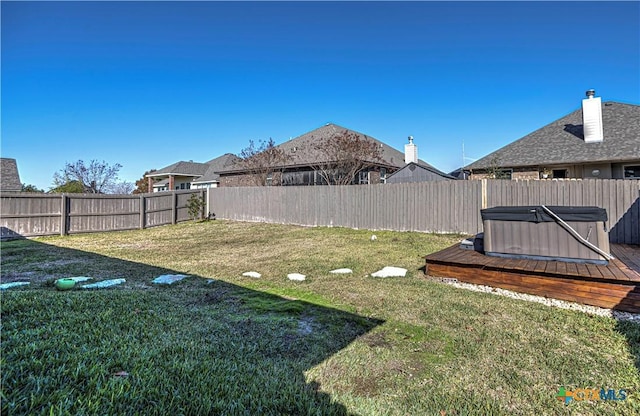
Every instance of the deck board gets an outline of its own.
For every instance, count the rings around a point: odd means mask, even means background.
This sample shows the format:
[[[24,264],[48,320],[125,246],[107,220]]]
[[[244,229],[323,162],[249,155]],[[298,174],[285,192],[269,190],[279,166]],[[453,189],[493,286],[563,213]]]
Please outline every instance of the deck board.
[[[510,290],[598,306],[640,313],[640,246],[624,245],[612,245],[611,252],[615,258],[606,265],[523,259],[514,259],[490,256],[471,250],[461,250],[458,244],[425,257],[427,274],[438,277],[451,277],[461,281],[498,287]]]

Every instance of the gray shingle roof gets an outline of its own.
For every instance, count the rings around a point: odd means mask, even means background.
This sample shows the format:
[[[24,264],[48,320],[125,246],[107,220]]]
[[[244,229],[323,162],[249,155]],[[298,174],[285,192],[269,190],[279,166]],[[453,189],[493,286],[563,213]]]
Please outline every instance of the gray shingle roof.
[[[192,162],[180,161],[149,174],[145,176],[149,177],[153,177],[169,175],[169,174],[185,176],[192,176],[197,177],[203,175],[208,169],[209,165],[205,163]]]
[[[210,182],[217,181],[220,176],[216,173],[220,170],[231,165],[240,159],[237,156],[227,153],[204,163],[180,161],[145,176],[150,177],[161,177],[170,175],[183,176],[190,176],[194,178],[192,182]],[[161,180],[154,185],[158,185],[163,183]]]
[[[16,160],[9,158],[0,158],[0,191],[11,192],[18,192],[22,190],[22,186],[19,175]]]
[[[323,154],[317,150],[316,146],[318,142],[329,139],[346,131],[349,134],[354,134],[361,138],[365,138],[374,142],[381,146],[381,154],[382,162],[375,163],[395,168],[400,168],[405,165],[403,153],[372,137],[356,131],[339,126],[335,124],[330,123],[292,139],[281,144],[276,147],[284,151],[290,158],[285,167],[298,167],[309,166],[323,161]],[[219,172],[226,173],[243,171],[245,169],[241,165],[235,164]],[[419,160],[420,165],[429,167],[435,169],[426,162]]]
[[[193,180],[193,182],[210,182],[219,181],[219,176],[218,172],[232,165],[241,159],[237,156],[229,153],[227,153],[219,157],[211,160],[205,163],[209,166],[206,172],[201,176]]]
[[[640,106],[636,105],[613,102],[605,102],[602,106],[602,114],[604,138],[603,142],[597,143],[585,143],[583,137],[583,130],[582,109],[577,110],[509,144],[465,167],[465,169],[486,169],[497,163],[501,167],[513,167],[538,166],[560,164],[576,164],[596,162],[620,162],[640,159]]]
[[[386,181],[393,182],[393,178],[397,176],[402,175],[405,170],[415,170],[410,166],[415,166],[423,171],[428,172],[434,175],[433,177],[440,177],[444,179],[452,180],[456,180],[457,178],[439,170],[431,165],[420,163],[420,160],[419,163],[415,163],[411,162],[405,165],[397,171],[388,176]]]

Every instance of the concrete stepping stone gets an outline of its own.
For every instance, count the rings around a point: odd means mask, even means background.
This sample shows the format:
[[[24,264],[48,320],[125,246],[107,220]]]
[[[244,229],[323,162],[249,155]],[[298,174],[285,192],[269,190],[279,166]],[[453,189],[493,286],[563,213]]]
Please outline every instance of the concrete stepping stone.
[[[330,271],[330,273],[337,274],[349,274],[354,272],[351,269],[347,268],[339,268],[341,269],[337,269]]]
[[[178,281],[180,281],[189,276],[181,274],[167,274],[165,275],[161,275],[155,278],[152,282],[152,283],[157,284],[163,284],[170,285]]]
[[[297,273],[291,273],[287,275],[288,279],[294,281],[304,281],[306,277],[305,275]]]
[[[112,279],[99,282],[82,286],[83,289],[98,289],[110,287],[114,286],[119,285],[126,282],[126,279],[122,278],[118,279]]]
[[[83,276],[79,276],[77,277],[73,277],[67,278],[71,280],[72,280],[77,283],[82,282],[89,281],[87,280],[91,280],[94,278],[90,277]]]
[[[402,268],[398,267],[387,266],[382,269],[370,275],[373,277],[382,277],[380,278],[389,277],[405,277],[406,275],[407,269]]]
[[[0,290],[4,290],[12,288],[21,286],[28,285],[31,283],[29,282],[10,282],[12,283],[8,283],[0,284]]]
[[[253,271],[249,271],[251,272],[244,272],[242,275],[242,276],[256,278],[261,278],[261,274],[257,272]]]

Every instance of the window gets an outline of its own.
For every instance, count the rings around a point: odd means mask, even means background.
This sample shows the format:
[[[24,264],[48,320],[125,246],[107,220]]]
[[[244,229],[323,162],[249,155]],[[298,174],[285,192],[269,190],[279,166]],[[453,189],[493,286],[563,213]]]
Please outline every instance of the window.
[[[558,179],[562,179],[567,178],[567,170],[565,169],[554,169],[552,172],[552,177]]]
[[[267,186],[271,186],[273,182],[273,173],[269,173],[267,176],[266,180],[266,184]]]
[[[496,169],[493,173],[494,179],[500,179],[511,180],[512,178],[513,169]]]
[[[631,165],[629,166],[625,166],[623,167],[624,175],[624,179],[640,179],[640,165]]]
[[[386,183],[387,172],[386,168],[380,168],[380,182],[382,183]]]
[[[358,177],[358,184],[368,184],[369,182],[369,172],[367,171],[360,171]]]

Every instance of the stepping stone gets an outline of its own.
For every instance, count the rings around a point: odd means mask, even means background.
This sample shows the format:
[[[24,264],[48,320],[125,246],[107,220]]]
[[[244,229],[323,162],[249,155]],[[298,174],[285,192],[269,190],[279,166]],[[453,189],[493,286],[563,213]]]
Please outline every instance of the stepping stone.
[[[330,271],[330,273],[337,274],[348,274],[353,273],[351,269],[347,268],[339,268],[341,269],[337,269]]]
[[[373,277],[405,277],[407,270],[407,269],[397,267],[387,266],[382,269],[376,272],[371,275]]]
[[[168,275],[163,275],[159,276],[152,281],[152,283],[157,284],[165,284],[170,285],[187,277],[189,277],[187,275],[179,274],[166,274]]]
[[[261,278],[261,274],[257,272],[253,271],[249,271],[251,272],[246,272],[241,275],[243,276],[255,278]]]
[[[72,280],[77,283],[80,282],[88,281],[93,279],[92,277],[78,276],[79,277],[75,277],[67,278],[71,280]]]
[[[98,289],[110,287],[112,286],[119,285],[126,282],[126,279],[122,278],[120,279],[115,279],[107,280],[95,283],[82,286],[83,289]]]
[[[287,276],[289,280],[298,281],[304,281],[306,277],[307,276],[297,273],[290,273],[292,274],[288,274]]]
[[[29,282],[10,282],[12,283],[8,283],[0,284],[0,290],[5,290],[11,288],[21,286],[28,285],[31,283]]]

